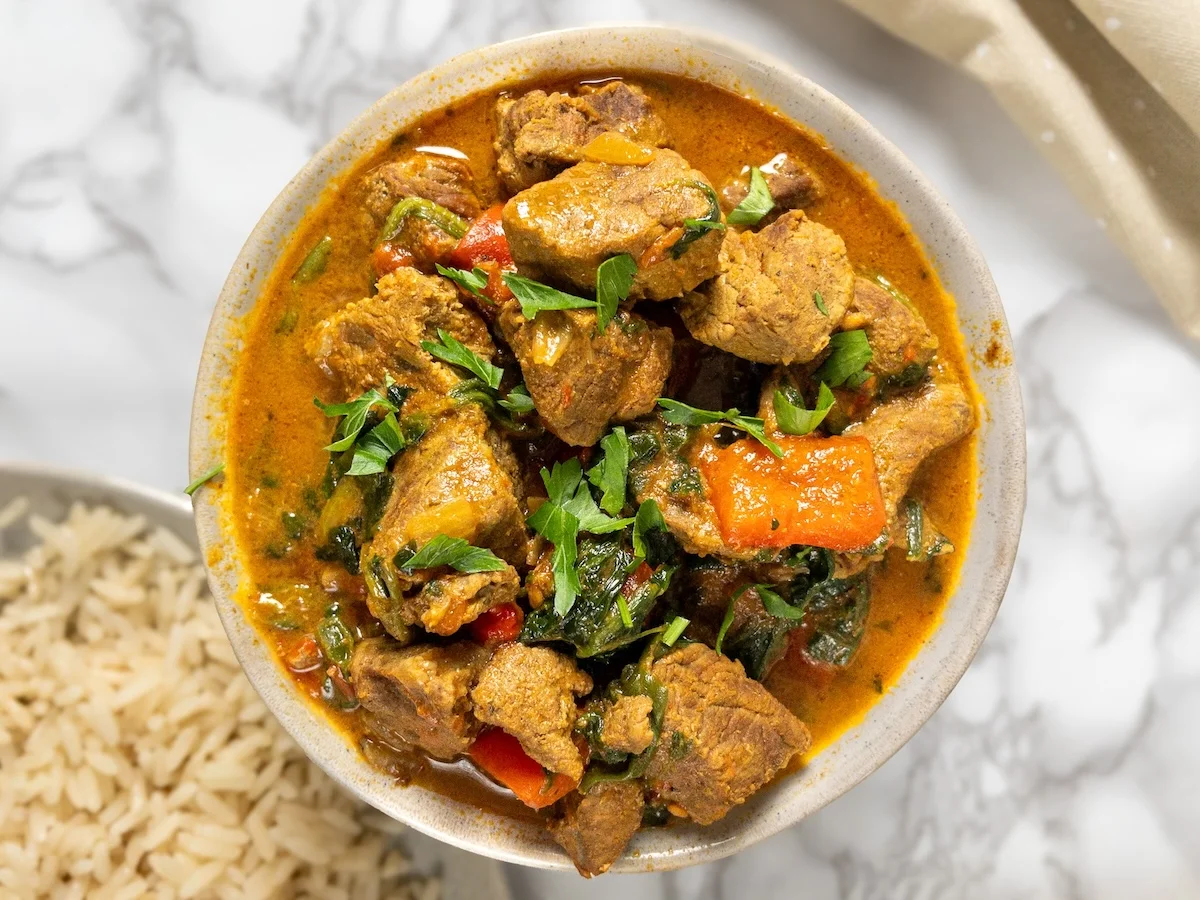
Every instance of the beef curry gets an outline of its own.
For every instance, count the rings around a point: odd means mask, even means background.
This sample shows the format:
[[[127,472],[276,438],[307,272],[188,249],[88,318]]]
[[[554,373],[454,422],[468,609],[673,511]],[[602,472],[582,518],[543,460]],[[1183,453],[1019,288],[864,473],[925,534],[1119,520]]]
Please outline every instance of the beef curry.
[[[584,875],[606,871],[638,828],[713,822],[838,736],[886,690],[934,627],[955,577],[973,513],[975,398],[950,300],[898,211],[810,132],[749,100],[692,80],[628,73],[621,77],[572,78],[477,96],[428,116],[365,159],[307,213],[249,319],[231,405],[229,493],[250,580],[243,605],[296,681],[371,762],[396,776],[512,816],[541,818]]]

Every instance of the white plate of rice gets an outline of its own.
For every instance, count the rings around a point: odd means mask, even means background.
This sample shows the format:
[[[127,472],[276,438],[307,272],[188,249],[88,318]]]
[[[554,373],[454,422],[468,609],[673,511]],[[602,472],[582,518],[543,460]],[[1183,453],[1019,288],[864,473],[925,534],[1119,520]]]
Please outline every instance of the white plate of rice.
[[[210,598],[196,551],[191,510],[186,500],[114,480],[30,466],[0,464],[0,640],[5,660],[0,669],[0,897],[108,900],[143,898],[388,898],[392,900],[506,900],[500,865],[431,841],[356,801],[307,759],[269,713],[239,668]]]

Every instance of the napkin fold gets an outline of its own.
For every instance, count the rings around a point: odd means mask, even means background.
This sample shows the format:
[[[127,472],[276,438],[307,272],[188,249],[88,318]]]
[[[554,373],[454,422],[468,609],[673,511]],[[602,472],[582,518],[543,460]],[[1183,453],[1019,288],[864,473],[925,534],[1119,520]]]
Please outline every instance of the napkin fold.
[[[1142,273],[1174,320],[1188,335],[1200,340],[1200,0],[842,0],[903,39],[974,76],[985,84],[1020,128],[1046,156]]]

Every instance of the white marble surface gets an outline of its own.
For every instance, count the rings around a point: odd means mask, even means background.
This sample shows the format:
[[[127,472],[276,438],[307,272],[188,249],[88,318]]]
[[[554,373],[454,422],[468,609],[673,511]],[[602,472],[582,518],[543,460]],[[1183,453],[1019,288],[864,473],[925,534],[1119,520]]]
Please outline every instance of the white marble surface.
[[[981,89],[877,31],[830,0],[610,0],[599,8],[608,20],[653,18],[700,24],[752,41],[789,61],[858,108],[924,169],[962,215],[991,262],[1014,328],[1029,420],[1030,490],[1025,530],[1013,586],[984,649],[948,703],[902,752],[854,792],[797,827],[726,862],[668,875],[612,877],[591,881],[514,869],[516,895],[651,898],[1191,898],[1200,897],[1200,366],[1200,353],[1174,334],[1141,281]],[[545,28],[591,22],[595,5],[552,0],[262,3],[227,0],[0,0],[0,456],[73,464],[177,490],[185,481],[186,426],[199,349],[215,295],[240,243],[268,202],[307,157],[361,108],[403,79],[465,48]]]

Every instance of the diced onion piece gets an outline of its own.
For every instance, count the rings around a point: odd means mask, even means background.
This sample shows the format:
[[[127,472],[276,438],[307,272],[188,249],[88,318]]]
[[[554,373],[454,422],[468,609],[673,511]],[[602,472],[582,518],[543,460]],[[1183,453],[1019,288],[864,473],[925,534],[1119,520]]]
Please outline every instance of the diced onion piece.
[[[654,150],[640,145],[617,132],[604,132],[582,148],[582,155],[585,160],[616,165],[626,165],[643,166],[648,164],[654,156]]]

